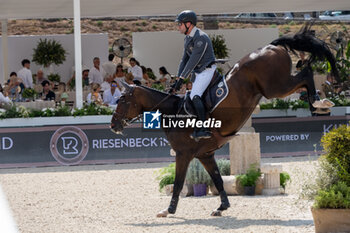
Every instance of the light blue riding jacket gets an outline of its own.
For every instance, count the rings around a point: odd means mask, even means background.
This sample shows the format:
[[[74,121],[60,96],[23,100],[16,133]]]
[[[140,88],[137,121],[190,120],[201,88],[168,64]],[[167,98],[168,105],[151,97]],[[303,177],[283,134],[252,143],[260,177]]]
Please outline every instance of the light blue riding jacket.
[[[208,35],[204,32],[196,27],[194,27],[189,35],[185,37],[184,50],[183,56],[179,66],[178,73],[178,77],[182,77],[186,78],[192,71],[196,73],[200,73],[207,68],[208,65],[215,61],[215,57],[213,47],[210,39]]]

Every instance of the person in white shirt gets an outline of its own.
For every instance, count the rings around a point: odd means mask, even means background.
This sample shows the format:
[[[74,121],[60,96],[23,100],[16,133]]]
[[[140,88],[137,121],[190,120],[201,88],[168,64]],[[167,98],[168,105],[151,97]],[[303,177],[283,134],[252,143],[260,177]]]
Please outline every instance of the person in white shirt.
[[[104,80],[105,72],[101,66],[100,68],[100,59],[97,57],[96,56],[93,60],[94,67],[91,68],[89,72],[89,80],[90,84],[92,84],[96,83],[101,85]]]
[[[143,75],[141,67],[137,65],[136,59],[134,58],[130,58],[129,62],[131,66],[131,67],[128,68],[128,73],[133,73],[131,74],[135,77],[134,78],[133,82],[137,85],[141,85],[141,83]]]
[[[12,102],[8,96],[8,92],[4,92],[3,88],[2,87],[0,83],[0,108],[3,108],[8,109],[12,104]]]
[[[113,63],[114,56],[113,54],[109,54],[108,59],[108,61],[103,64],[102,67],[105,72],[105,77],[103,78],[107,78],[112,77],[115,75],[116,69],[116,65],[117,64]]]
[[[120,93],[117,82],[113,80],[110,85],[110,89],[104,91],[103,96],[103,100],[104,104],[107,104],[109,106],[113,105],[111,106],[117,105],[117,103],[121,95],[121,91]]]
[[[17,72],[18,77],[21,78],[26,89],[27,88],[33,88],[33,82],[32,73],[30,69],[30,61],[28,59],[24,59],[23,61],[22,59],[22,64],[23,68]]]

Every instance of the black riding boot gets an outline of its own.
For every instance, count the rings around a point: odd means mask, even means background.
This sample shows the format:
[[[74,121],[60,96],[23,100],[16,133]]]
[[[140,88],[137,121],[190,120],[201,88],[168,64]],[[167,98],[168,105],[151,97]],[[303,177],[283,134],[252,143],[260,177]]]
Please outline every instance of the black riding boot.
[[[201,99],[197,94],[192,100],[192,102],[196,111],[197,115],[197,119],[202,121],[203,123],[206,119],[206,114],[204,105]],[[212,134],[210,130],[206,128],[202,127],[200,128],[195,128],[193,133],[191,134],[191,138],[197,141],[198,141],[201,139],[205,139],[210,138]]]

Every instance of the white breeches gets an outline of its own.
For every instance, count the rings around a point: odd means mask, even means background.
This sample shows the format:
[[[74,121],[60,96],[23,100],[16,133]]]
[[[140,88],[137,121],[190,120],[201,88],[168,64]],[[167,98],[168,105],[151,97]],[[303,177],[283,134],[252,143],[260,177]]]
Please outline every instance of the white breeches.
[[[202,72],[197,74],[196,72],[196,77],[194,82],[192,85],[192,89],[190,95],[191,101],[193,98],[193,97],[197,95],[201,97],[208,86],[211,80],[216,69],[216,65],[212,65],[211,67],[206,69]]]

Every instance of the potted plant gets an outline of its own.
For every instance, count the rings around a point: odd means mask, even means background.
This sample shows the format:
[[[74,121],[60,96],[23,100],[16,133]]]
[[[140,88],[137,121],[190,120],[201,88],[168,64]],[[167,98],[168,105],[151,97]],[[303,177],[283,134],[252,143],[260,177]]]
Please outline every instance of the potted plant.
[[[284,194],[285,193],[285,189],[287,184],[290,180],[290,176],[287,172],[283,172],[281,173],[280,174],[280,185],[283,189]]]
[[[32,49],[34,50],[33,59],[31,60],[37,64],[41,65],[45,68],[51,67],[48,73],[53,73],[53,71],[51,65],[53,64],[58,65],[63,63],[66,59],[66,52],[62,45],[54,39],[50,40],[49,38],[49,40],[45,38],[44,40],[41,39],[40,38],[36,48]]]
[[[260,169],[258,169],[256,164],[252,164],[248,170],[247,170],[246,174],[238,175],[237,178],[241,186],[242,185],[244,188],[244,194],[247,195],[255,195],[255,188],[256,182],[261,175]]]
[[[316,179],[312,182],[305,185],[302,194],[314,200],[314,204],[311,209],[314,220],[315,228],[316,232],[350,232],[350,147],[350,126],[343,125],[335,129],[324,135],[320,140],[325,152],[319,159],[320,166],[316,174]]]
[[[22,97],[29,100],[35,100],[36,95],[37,97],[37,93],[34,89],[30,88],[25,88],[22,93]]]
[[[186,176],[186,180],[187,184],[193,185],[194,196],[205,196],[207,193],[207,186],[210,185],[211,179],[209,175],[202,165],[199,161],[198,159],[194,159],[190,162],[189,167]]]
[[[175,180],[175,163],[170,163],[169,166],[162,168],[157,172],[157,175],[156,180],[160,181],[159,182],[159,189],[160,193],[167,185],[173,185]],[[168,196],[172,191],[172,186],[168,186],[165,191]]]
[[[51,82],[58,83],[60,82],[60,75],[56,73],[51,73],[53,74],[49,74],[48,77],[48,78]]]

